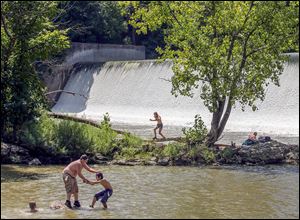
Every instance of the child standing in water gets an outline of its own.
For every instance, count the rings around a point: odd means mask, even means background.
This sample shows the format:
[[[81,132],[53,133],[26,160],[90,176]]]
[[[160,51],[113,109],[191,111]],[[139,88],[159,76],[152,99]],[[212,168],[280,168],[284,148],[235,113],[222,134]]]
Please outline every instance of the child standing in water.
[[[111,185],[106,179],[103,179],[103,174],[101,173],[97,173],[96,176],[96,180],[98,181],[89,181],[89,184],[93,185],[96,184],[101,184],[104,188],[105,189],[95,194],[91,205],[89,206],[92,208],[94,208],[94,204],[101,198],[101,202],[103,205],[104,209],[107,209],[107,201],[110,196],[111,198],[111,196],[113,192]]]
[[[150,121],[157,121],[157,125],[154,129],[154,135],[155,135],[153,139],[157,139],[156,134],[156,130],[159,129],[159,134],[164,138],[162,139],[166,139],[165,137],[161,132],[163,128],[163,124],[161,119],[161,115],[160,117],[157,112],[154,112],[154,119],[150,119]]]

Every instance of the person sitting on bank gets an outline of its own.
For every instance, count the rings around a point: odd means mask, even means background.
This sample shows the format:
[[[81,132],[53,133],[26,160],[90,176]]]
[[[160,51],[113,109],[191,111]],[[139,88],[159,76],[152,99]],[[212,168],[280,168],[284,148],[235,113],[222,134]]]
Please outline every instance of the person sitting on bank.
[[[257,136],[257,132],[254,132],[248,135],[248,139],[244,141],[243,145],[252,145],[258,143]]]
[[[84,154],[78,160],[71,162],[68,166],[64,168],[63,173],[63,179],[65,186],[67,197],[65,204],[68,208],[72,208],[70,200],[72,193],[74,196],[75,201],[73,206],[78,208],[81,206],[78,199],[78,191],[79,193],[76,177],[78,176],[77,175],[82,179],[84,183],[89,183],[90,181],[83,176],[81,172],[83,167],[84,168],[91,173],[96,173],[100,172],[93,169],[87,165],[88,157]]]
[[[150,119],[150,121],[157,121],[157,125],[154,129],[154,138],[153,138],[154,140],[157,139],[156,132],[157,129],[159,129],[159,134],[164,138],[162,139],[166,139],[166,138],[161,132],[163,128],[163,124],[161,119],[161,115],[160,117],[157,112],[154,112],[154,119]]]

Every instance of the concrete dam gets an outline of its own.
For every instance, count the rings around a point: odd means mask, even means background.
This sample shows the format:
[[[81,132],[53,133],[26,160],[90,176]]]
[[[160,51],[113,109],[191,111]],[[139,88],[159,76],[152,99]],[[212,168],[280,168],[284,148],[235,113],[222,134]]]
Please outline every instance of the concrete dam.
[[[170,80],[173,75],[172,66],[172,62],[168,61],[160,63],[155,60],[132,60],[130,61],[112,61],[97,63],[78,63],[73,66],[71,75],[65,86],[64,90],[75,92],[82,95],[74,95],[66,93],[62,93],[57,103],[52,109],[53,112],[60,113],[65,113],[99,121],[103,119],[103,114],[108,112],[110,116],[112,124],[128,125],[124,127],[129,129],[135,126],[141,126],[148,130],[153,128],[155,123],[148,120],[153,117],[153,112],[157,111],[162,117],[165,126],[175,127],[192,126],[194,122],[194,116],[199,113],[205,123],[209,128],[212,114],[207,110],[199,96],[199,92],[195,90],[195,94],[193,98],[181,96],[176,97],[171,94],[172,85]],[[257,131],[261,133],[277,135],[292,136],[299,137],[299,53],[290,53],[290,61],[285,64],[284,71],[280,78],[280,87],[270,84],[266,90],[266,97],[264,102],[258,101],[256,102],[258,110],[253,112],[250,107],[246,107],[244,113],[239,106],[233,109],[229,119],[225,128],[225,132],[246,132]]]

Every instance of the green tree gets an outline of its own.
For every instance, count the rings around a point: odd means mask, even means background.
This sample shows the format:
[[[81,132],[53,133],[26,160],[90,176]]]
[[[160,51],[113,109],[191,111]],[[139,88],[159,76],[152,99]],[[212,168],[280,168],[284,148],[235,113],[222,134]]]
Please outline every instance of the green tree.
[[[70,46],[66,34],[66,30],[60,30],[54,25],[52,21],[57,15],[57,2],[45,1],[1,1],[1,132],[3,136],[13,131],[14,140],[16,140],[16,133],[21,127],[24,122],[30,120],[39,115],[40,109],[45,108],[45,104],[44,89],[34,69],[34,62],[37,60],[44,60],[66,48]]]
[[[137,33],[145,33],[149,30],[153,31],[163,27],[166,46],[158,49],[164,60],[168,58],[173,60],[172,94],[176,95],[193,96],[195,89],[200,89],[200,96],[203,100],[205,105],[213,115],[210,130],[205,142],[211,147],[222,134],[231,112],[236,103],[240,103],[243,109],[247,105],[256,111],[255,101],[259,99],[263,101],[265,97],[265,89],[271,82],[279,87],[279,77],[283,70],[283,65],[288,57],[282,52],[291,51],[298,51],[299,25],[299,1],[172,1],[152,1],[148,4],[140,4],[140,2],[124,2],[123,7],[132,6],[134,10],[129,23],[136,28]]]
[[[122,16],[120,10],[116,1],[65,1],[60,3],[60,8],[67,8],[66,12],[60,17],[62,18],[56,20],[56,22],[63,23],[65,27],[70,28],[69,34],[71,41],[75,42],[94,43],[121,43],[127,32],[126,22]]]

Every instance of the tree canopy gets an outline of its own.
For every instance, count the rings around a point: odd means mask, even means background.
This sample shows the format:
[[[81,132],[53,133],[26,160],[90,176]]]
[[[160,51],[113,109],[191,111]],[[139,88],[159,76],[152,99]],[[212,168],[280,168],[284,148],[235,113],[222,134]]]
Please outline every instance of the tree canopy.
[[[30,120],[39,114],[40,109],[45,107],[44,88],[35,71],[33,65],[36,60],[44,60],[64,49],[69,47],[69,43],[66,30],[60,30],[53,22],[58,13],[57,6],[57,2],[47,1],[1,1],[1,121],[1,133],[3,134],[12,130],[16,139],[16,132],[25,121]]]
[[[203,100],[205,105],[213,114],[210,131],[206,142],[211,146],[221,136],[230,114],[232,108],[236,103],[240,103],[243,109],[247,105],[256,110],[255,101],[259,99],[263,101],[265,97],[265,87],[271,83],[279,86],[279,77],[283,70],[283,65],[287,58],[284,52],[289,51],[298,51],[299,25],[299,1],[288,2],[284,1],[162,1],[152,1],[147,4],[134,1],[123,2],[123,7],[132,7],[133,11],[129,23],[136,28],[137,33],[144,33],[162,28],[164,32],[164,39],[166,46],[158,49],[162,59],[173,59],[172,93],[176,95],[193,96],[194,89],[200,89],[200,96]]]

